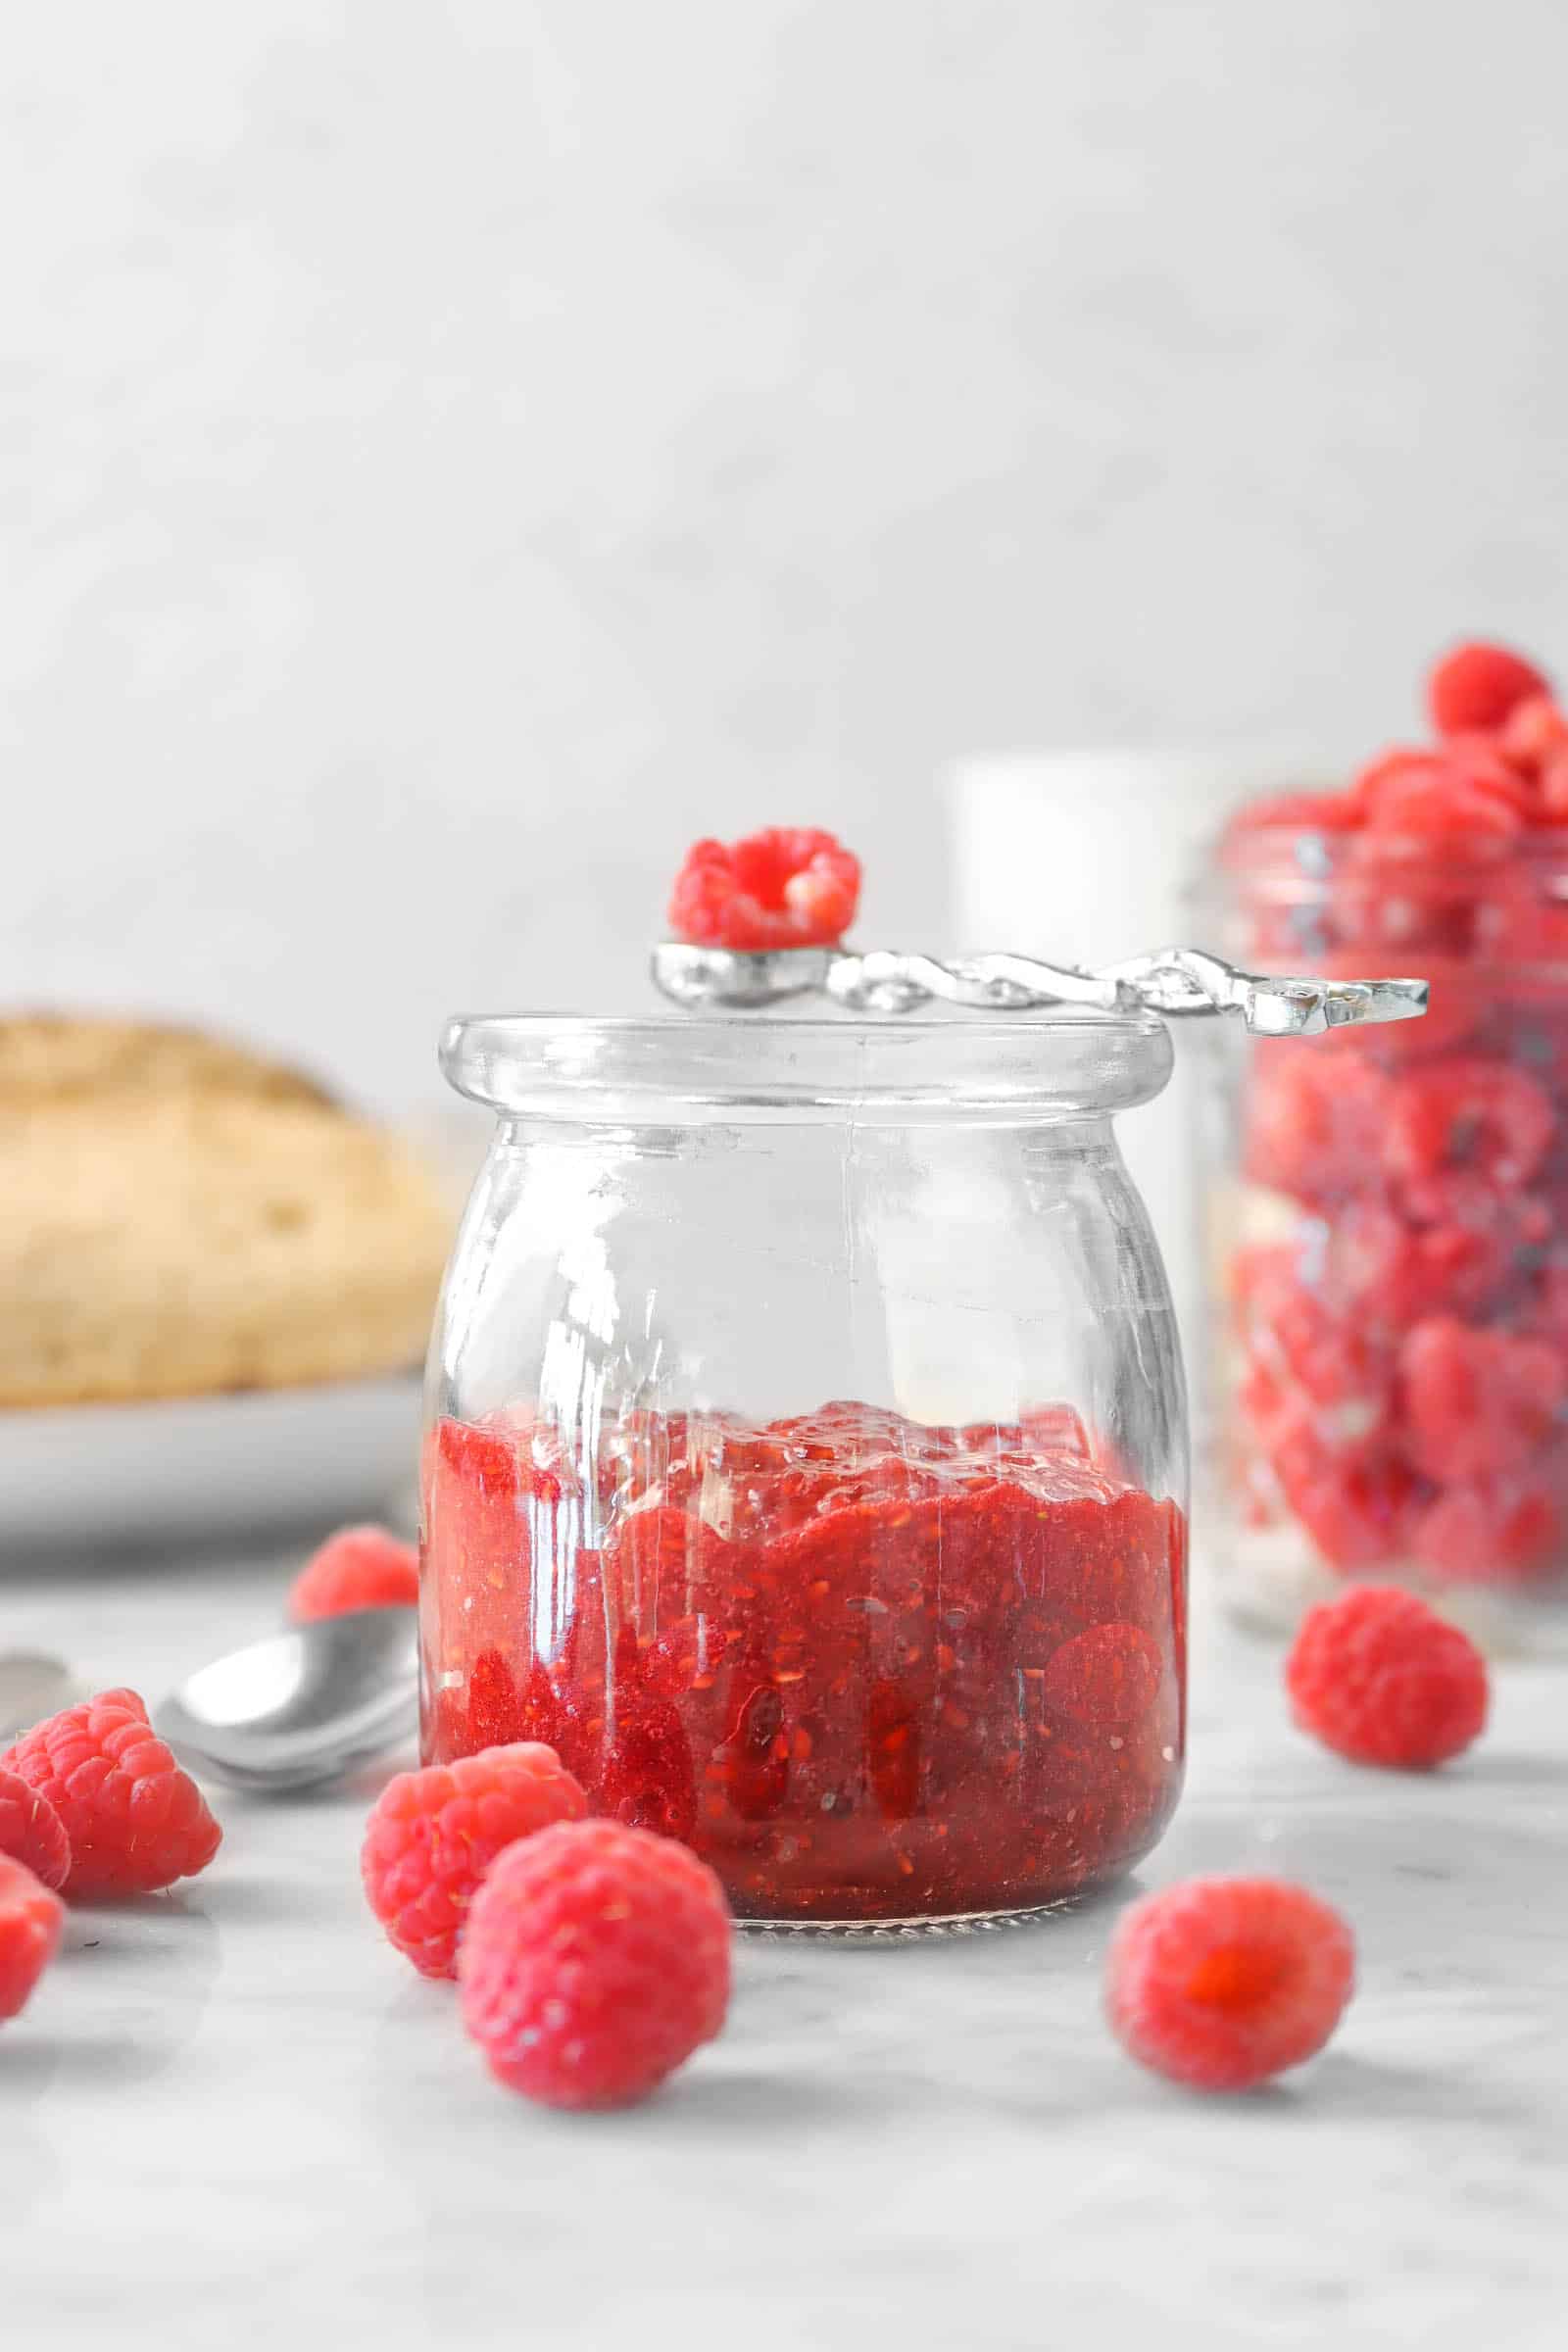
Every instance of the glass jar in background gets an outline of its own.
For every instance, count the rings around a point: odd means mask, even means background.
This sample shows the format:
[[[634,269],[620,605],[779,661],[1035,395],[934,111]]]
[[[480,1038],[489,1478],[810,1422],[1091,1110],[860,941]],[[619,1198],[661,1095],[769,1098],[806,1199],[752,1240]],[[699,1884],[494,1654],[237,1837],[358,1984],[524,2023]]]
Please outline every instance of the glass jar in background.
[[[1322,803],[1328,821],[1238,823],[1215,847],[1199,889],[1195,924],[1218,951],[1256,968],[1350,976],[1398,972],[1431,981],[1431,1009],[1421,1021],[1343,1031],[1307,1054],[1208,1029],[1200,1174],[1212,1296],[1205,1396],[1212,1554],[1237,1612],[1285,1629],[1348,1576],[1404,1583],[1424,1592],[1497,1648],[1560,1647],[1568,1637],[1568,833],[1452,831],[1445,841],[1359,832],[1332,820],[1348,803]]]
[[[1159,1254],[1111,1135],[1112,1114],[1154,1094],[1169,1075],[1170,1039],[1154,1018],[1067,1014],[1021,1022],[479,1019],[454,1025],[443,1057],[453,1084],[499,1114],[452,1264],[432,1348],[423,1483],[423,1748],[431,1760],[524,1737],[552,1742],[602,1811],[683,1838],[711,1862],[741,1919],[801,1925],[928,1924],[1042,1908],[1124,1871],[1158,1839],[1181,1785],[1185,1678],[1186,1425],[1180,1354]]]

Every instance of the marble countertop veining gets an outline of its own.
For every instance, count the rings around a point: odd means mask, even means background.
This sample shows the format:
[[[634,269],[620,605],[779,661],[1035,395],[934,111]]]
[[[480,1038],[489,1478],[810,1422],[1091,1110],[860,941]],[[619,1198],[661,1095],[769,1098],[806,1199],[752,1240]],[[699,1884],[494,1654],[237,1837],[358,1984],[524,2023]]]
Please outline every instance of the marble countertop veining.
[[[1361,1942],[1362,1987],[1334,2046],[1314,2067],[1261,2095],[1206,2104],[1178,2094],[1124,2062],[1098,2022],[1098,1971],[1121,1892],[1030,1929],[897,1945],[746,1940],[728,2032],[655,2102],[623,2116],[570,2120],[531,2109],[491,2085],[458,2029],[449,1990],[418,1982],[370,1926],[355,1878],[364,1791],[274,1807],[220,1793],[227,1840],[212,1873],[180,1895],[72,1916],[64,1952],[24,2018],[0,2032],[0,2341],[180,2352],[269,2344],[743,2345],[756,2352],[858,2352],[863,2345],[986,2346],[1424,2347],[1546,2352],[1568,2299],[1561,2163],[1568,2110],[1568,1719],[1560,1674],[1504,1670],[1491,1735],[1469,1761],[1431,1779],[1357,1774],[1288,1730],[1269,1652],[1210,1626],[1198,1642],[1190,1794],[1141,1885],[1212,1869],[1298,1874],[1348,1911]],[[256,1560],[117,1573],[38,1569],[0,1585],[5,1642],[68,1648],[82,1674],[147,1689],[270,1621],[283,1571]]]

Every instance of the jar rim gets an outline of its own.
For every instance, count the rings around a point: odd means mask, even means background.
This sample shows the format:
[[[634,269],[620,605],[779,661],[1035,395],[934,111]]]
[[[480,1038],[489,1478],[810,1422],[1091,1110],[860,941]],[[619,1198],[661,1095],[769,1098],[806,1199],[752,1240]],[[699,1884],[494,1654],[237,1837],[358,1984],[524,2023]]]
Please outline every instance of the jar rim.
[[[1172,1046],[1166,1025],[1152,1013],[1107,1013],[1076,1007],[1000,1018],[808,1019],[767,1015],[631,1017],[528,1013],[457,1016],[446,1027],[439,1050],[442,1072],[457,1092],[501,1112],[590,1123],[884,1114],[920,1121],[1026,1123],[1106,1115],[1153,1098],[1171,1075]]]

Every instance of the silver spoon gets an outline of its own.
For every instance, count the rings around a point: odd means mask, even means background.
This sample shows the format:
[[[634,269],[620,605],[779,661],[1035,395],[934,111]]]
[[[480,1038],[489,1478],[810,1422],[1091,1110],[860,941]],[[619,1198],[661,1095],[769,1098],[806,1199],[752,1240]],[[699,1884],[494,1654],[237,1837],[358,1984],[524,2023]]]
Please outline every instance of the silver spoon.
[[[418,1679],[417,1614],[412,1606],[357,1611],[290,1629],[232,1653],[194,1673],[154,1711],[155,1729],[189,1763],[235,1786],[263,1792],[280,1792],[328,1783],[408,1739],[415,1726]]]

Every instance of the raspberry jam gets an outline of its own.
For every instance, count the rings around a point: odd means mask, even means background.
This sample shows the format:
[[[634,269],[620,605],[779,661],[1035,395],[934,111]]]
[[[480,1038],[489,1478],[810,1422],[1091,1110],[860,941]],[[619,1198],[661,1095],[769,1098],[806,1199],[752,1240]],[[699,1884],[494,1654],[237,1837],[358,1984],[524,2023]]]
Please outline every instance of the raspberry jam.
[[[1044,1906],[1124,1870],[1155,1842],[1177,1799],[1184,1740],[1185,1515],[1125,1478],[1067,1407],[1043,1408],[1014,1423],[928,1428],[869,1405],[836,1403],[759,1426],[723,1413],[630,1412],[601,1431],[586,1468],[571,1460],[550,1425],[518,1413],[438,1421],[427,1440],[424,1469],[425,1756],[440,1761],[514,1739],[548,1740],[585,1787],[594,1810],[686,1840],[714,1867],[739,1917],[804,1923],[929,1920]]]

